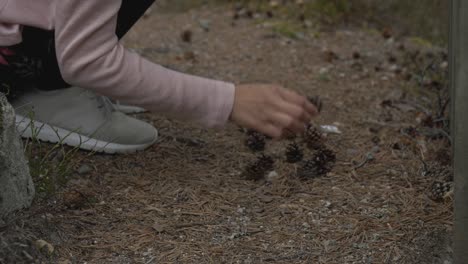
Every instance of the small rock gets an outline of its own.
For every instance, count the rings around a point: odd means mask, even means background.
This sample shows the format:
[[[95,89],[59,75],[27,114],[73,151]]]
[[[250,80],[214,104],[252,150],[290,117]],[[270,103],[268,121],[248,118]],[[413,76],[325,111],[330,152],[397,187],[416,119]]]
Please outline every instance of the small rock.
[[[269,196],[263,196],[259,197],[260,200],[265,203],[271,203],[274,199],[273,197]]]
[[[393,72],[398,72],[396,71],[400,70],[399,66],[395,64],[392,64],[389,68],[390,71]]]
[[[36,240],[34,244],[38,250],[46,252],[49,256],[50,255],[54,252],[54,248],[51,244],[44,240]]]
[[[371,154],[374,153],[379,153],[380,151],[380,147],[378,146],[373,146],[371,150]],[[374,159],[372,155],[368,155],[368,159],[372,160]]]
[[[240,207],[237,209],[237,213],[242,214],[244,214],[246,209],[245,207]]]
[[[320,67],[319,73],[320,75],[324,75],[328,73],[329,72],[328,68],[322,67],[321,69]]]
[[[272,182],[279,178],[279,174],[275,171],[271,171],[267,176],[267,178],[266,178],[268,182]]]
[[[309,28],[313,26],[313,22],[310,20],[305,20],[304,23],[304,27]]]
[[[83,164],[85,165],[80,166],[77,171],[79,173],[77,174],[84,175],[90,173],[92,171],[92,167],[88,166],[90,165]]]
[[[447,61],[445,61],[440,64],[440,68],[445,69],[449,67],[447,66],[449,66]]]
[[[211,25],[211,21],[209,20],[201,19],[203,20],[199,20],[199,24],[201,28],[207,32],[210,31]]]
[[[271,2],[270,0],[269,6],[274,8],[279,6],[279,1],[273,0]]]
[[[260,13],[254,13],[253,16],[254,19],[258,19],[262,18],[262,14]]]
[[[329,208],[333,205],[332,204],[330,201],[322,201],[322,202],[324,206],[324,207]]]

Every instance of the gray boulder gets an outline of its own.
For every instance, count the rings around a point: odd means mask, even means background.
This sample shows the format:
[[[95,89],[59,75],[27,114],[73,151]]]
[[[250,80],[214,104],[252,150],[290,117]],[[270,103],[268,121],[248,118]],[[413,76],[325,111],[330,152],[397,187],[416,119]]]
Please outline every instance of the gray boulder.
[[[23,147],[15,127],[15,115],[14,110],[11,105],[7,102],[6,97],[0,92],[0,219],[14,211],[25,208],[30,206],[35,194],[34,186],[29,171],[28,164],[24,155]]]

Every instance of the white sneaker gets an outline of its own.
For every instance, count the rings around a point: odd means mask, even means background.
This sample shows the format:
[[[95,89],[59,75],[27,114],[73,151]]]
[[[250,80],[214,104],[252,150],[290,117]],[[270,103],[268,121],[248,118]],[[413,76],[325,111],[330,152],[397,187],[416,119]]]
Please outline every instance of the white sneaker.
[[[11,103],[17,113],[16,117],[17,129],[21,136],[27,138],[33,138],[48,142],[64,144],[92,151],[110,153],[129,153],[145,149],[153,144],[158,138],[158,131],[149,124],[114,110],[113,106],[107,98],[99,96],[80,88],[72,87],[72,88],[50,91],[35,91],[24,95]]]

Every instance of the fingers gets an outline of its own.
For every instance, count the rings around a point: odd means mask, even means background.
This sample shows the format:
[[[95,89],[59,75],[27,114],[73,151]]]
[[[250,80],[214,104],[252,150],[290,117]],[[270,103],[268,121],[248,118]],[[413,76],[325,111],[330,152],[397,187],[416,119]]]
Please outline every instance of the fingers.
[[[283,136],[283,132],[282,129],[272,123],[267,123],[263,125],[262,125],[259,131],[269,136],[274,139],[278,139],[282,137]]]
[[[281,138],[283,135],[283,129],[281,125],[278,125],[278,122],[274,121],[276,122],[270,121],[274,118],[269,118],[266,116],[262,117],[264,118],[258,119],[252,118],[252,116],[246,116],[245,119],[245,126],[251,128],[272,138],[277,139]]]
[[[281,88],[278,88],[278,91],[283,98],[290,103],[294,104],[303,108],[309,116],[312,116],[310,118],[317,115],[319,113],[318,112],[315,106],[304,97],[290,90],[285,89]]]
[[[298,119],[290,115],[283,113],[277,112],[272,116],[272,120],[271,121],[281,132],[281,137],[285,132],[302,133],[304,129],[304,123],[302,122]]]
[[[288,134],[293,134],[304,133],[305,127],[317,113],[315,106],[310,103],[306,98],[294,92],[278,87],[274,87],[269,99],[270,107],[263,109],[266,119],[271,125],[269,125],[269,130],[273,138],[280,138]]]
[[[277,110],[286,114],[298,121],[302,123],[301,127],[309,123],[313,117],[313,116],[317,115],[317,110],[305,97],[301,96],[296,93],[282,88],[278,88],[278,92],[282,99],[283,100],[275,100],[276,104]]]
[[[309,123],[312,118],[312,115],[305,110],[304,108],[299,105],[289,103],[285,101],[280,101],[277,106],[278,110],[287,114],[296,120],[303,123]]]
[[[279,86],[265,85],[237,85],[233,109],[230,118],[240,125],[250,128],[267,135],[273,138],[278,139],[288,134],[302,133],[306,126],[317,113],[317,108],[304,97],[292,91],[283,88]]]

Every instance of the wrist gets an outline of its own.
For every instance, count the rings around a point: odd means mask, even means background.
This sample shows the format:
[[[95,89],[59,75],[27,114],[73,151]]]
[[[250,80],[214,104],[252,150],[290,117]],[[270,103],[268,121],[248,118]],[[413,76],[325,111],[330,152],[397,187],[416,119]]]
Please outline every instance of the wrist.
[[[238,95],[238,90],[239,85],[238,84],[234,84],[234,92],[232,102],[232,106],[231,111],[229,115],[228,121],[231,122],[235,122],[234,116],[235,114]]]

